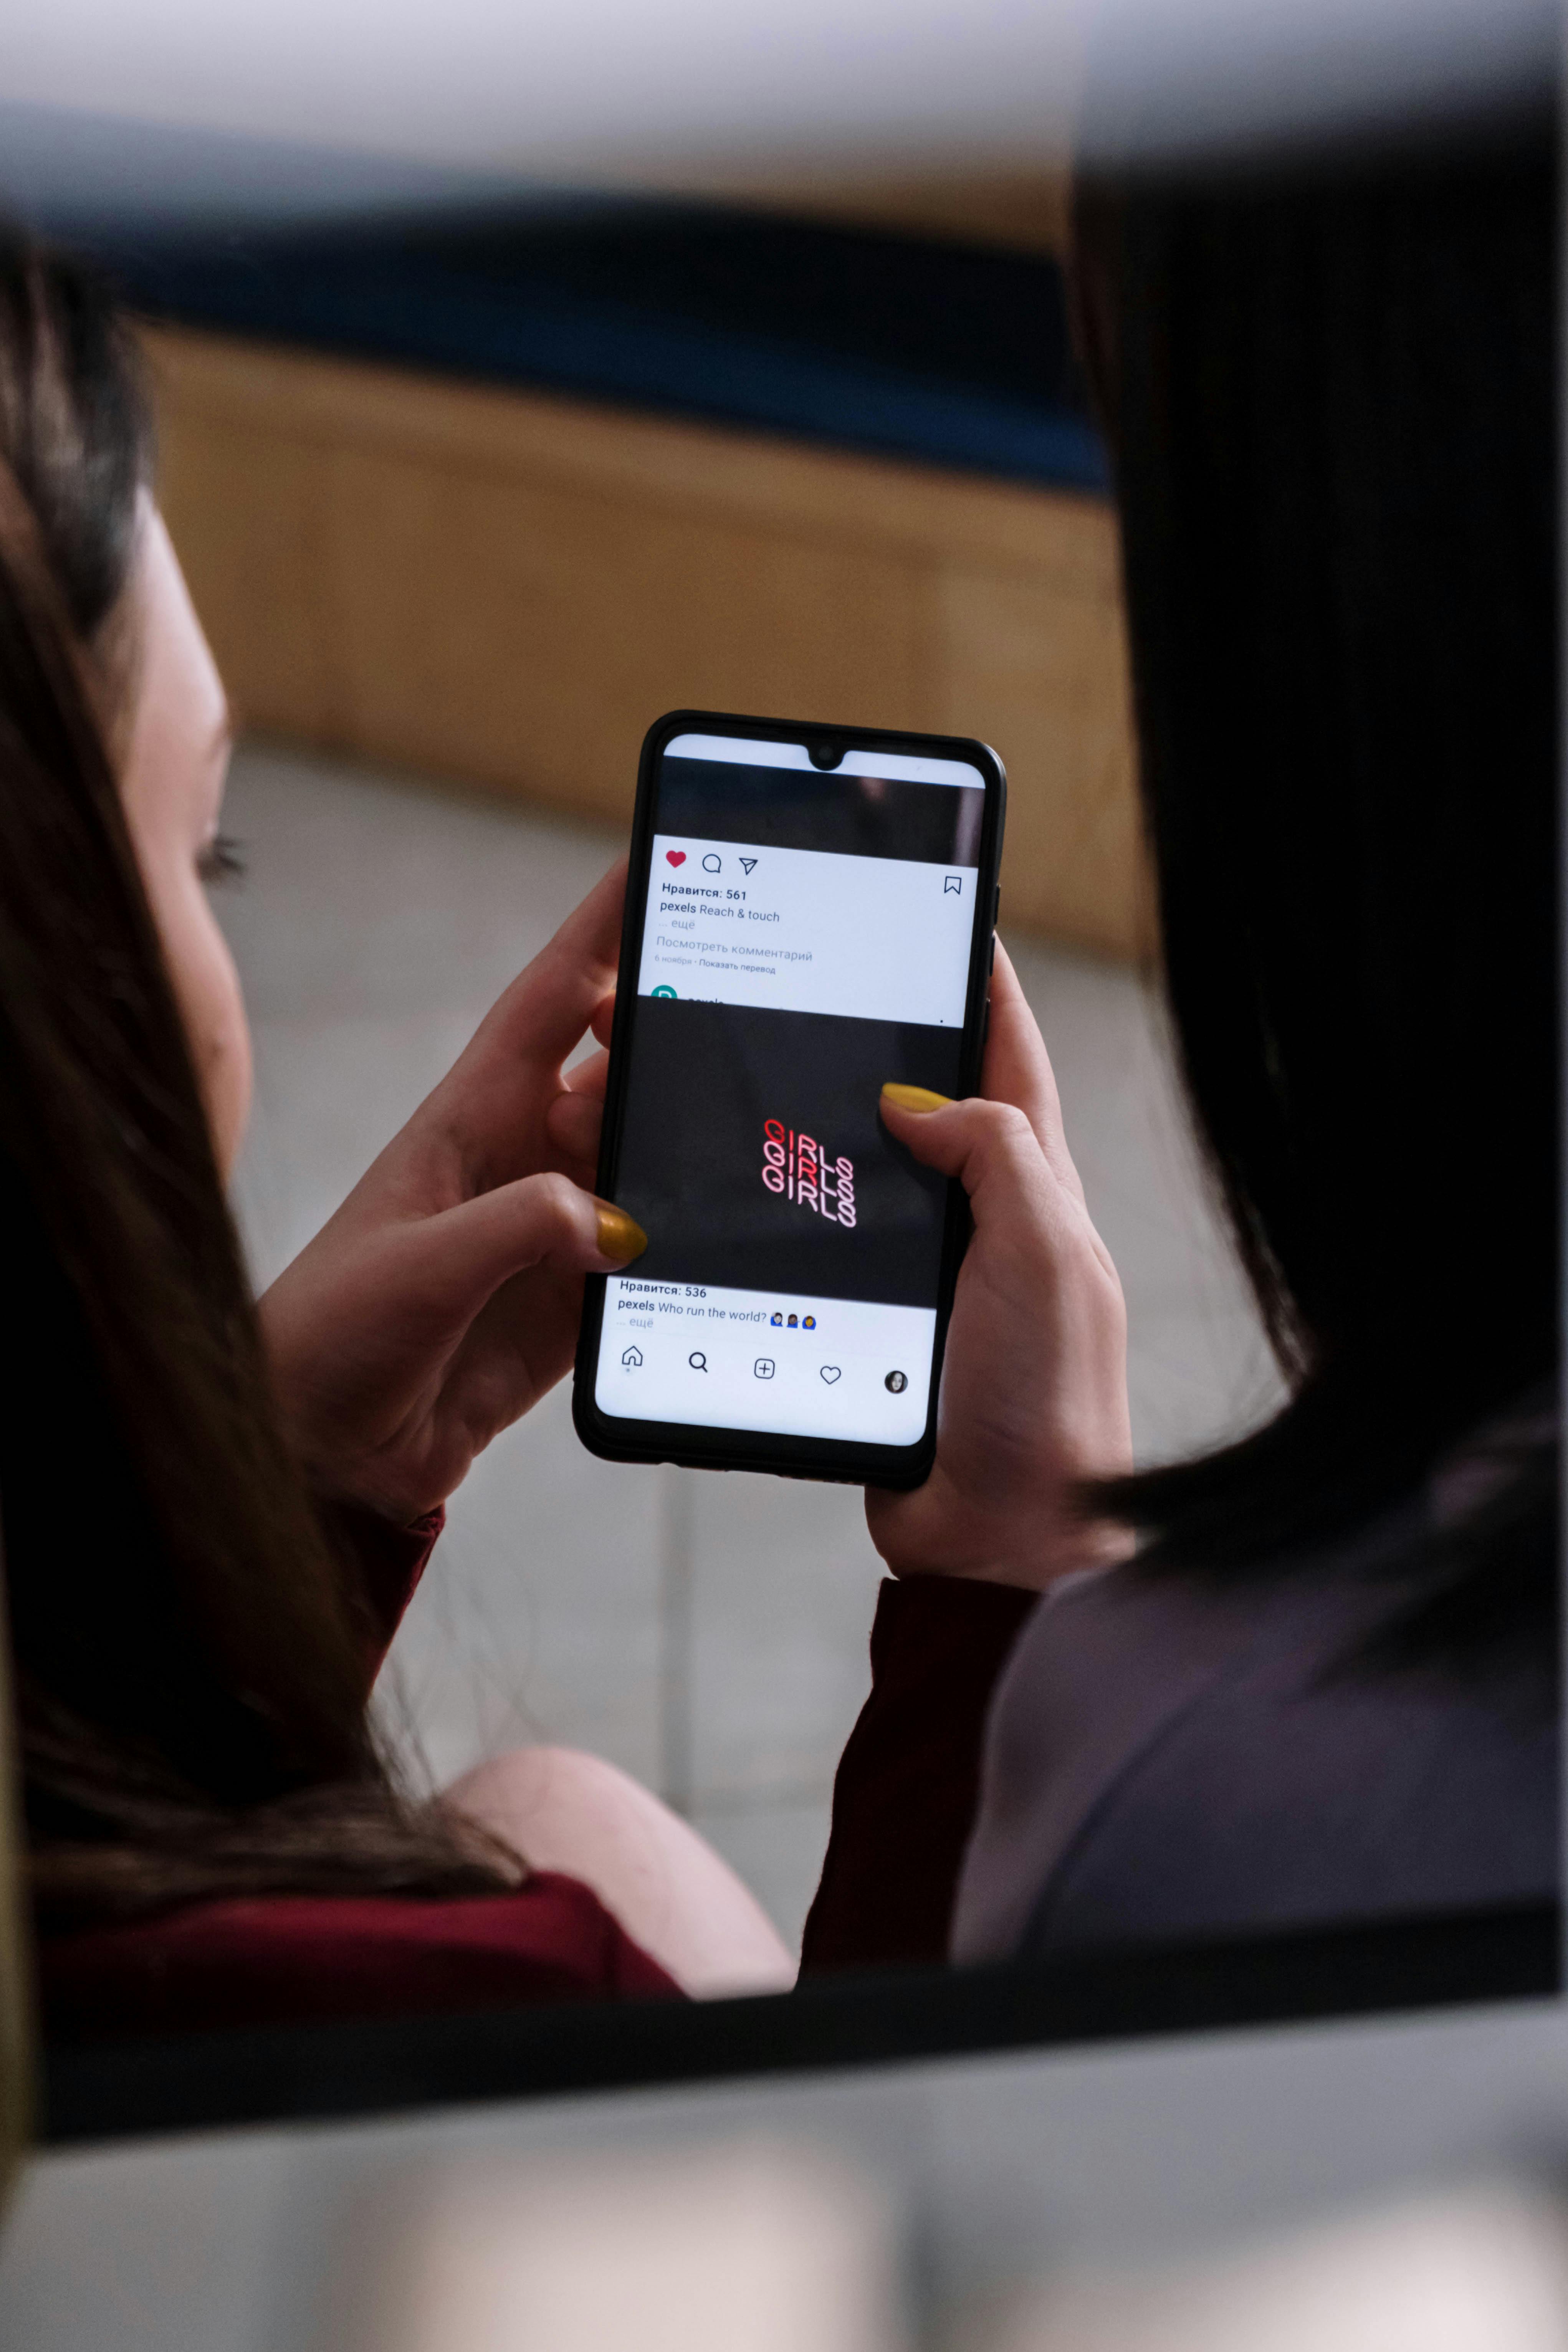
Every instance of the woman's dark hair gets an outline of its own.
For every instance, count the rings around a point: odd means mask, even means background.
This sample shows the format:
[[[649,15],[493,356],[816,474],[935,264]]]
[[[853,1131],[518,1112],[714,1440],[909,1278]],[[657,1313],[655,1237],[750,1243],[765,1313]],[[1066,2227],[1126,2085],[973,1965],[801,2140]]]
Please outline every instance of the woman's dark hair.
[[[1146,829],[1156,878],[1164,982],[1185,1082],[1242,1260],[1292,1395],[1268,1427],[1202,1459],[1142,1474],[1110,1495],[1170,1562],[1241,1568],[1332,1536],[1410,1494],[1455,1443],[1553,1378],[1558,1350],[1558,837],[1555,134],[1539,123],[1391,154],[1315,156],[1286,168],[1087,185],[1079,192],[1077,271],[1082,343],[1115,455]],[[1530,1513],[1537,1572],[1553,1546],[1550,1468],[1537,1465]]]
[[[151,455],[149,419],[133,344],[102,287],[79,266],[0,235],[0,1267],[8,1369],[0,1416],[0,1506],[33,1880],[45,1920],[103,1917],[196,1895],[276,1887],[455,1891],[505,1883],[501,1864],[394,1793],[366,1721],[368,1625],[285,1444],[268,1391],[257,1326],[184,1032],[124,824],[108,743],[136,659],[125,598]]]

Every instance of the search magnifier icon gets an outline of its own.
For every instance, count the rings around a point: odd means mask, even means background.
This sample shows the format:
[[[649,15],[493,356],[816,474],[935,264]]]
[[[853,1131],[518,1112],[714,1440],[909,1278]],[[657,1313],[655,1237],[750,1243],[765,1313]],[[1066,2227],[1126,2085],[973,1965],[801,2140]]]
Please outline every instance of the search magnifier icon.
[[[689,1364],[690,1368],[705,1373],[709,1370],[705,1354],[701,1352],[694,1352],[689,1356]]]

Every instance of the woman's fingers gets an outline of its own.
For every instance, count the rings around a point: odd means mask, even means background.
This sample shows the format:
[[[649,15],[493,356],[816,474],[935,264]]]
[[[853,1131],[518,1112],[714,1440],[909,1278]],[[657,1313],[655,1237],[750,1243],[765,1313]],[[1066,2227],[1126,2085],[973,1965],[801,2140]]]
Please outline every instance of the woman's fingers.
[[[604,1202],[557,1174],[533,1176],[495,1189],[429,1223],[454,1228],[443,1244],[462,1253],[473,1288],[488,1296],[513,1276],[549,1259],[586,1271],[609,1272],[626,1265],[647,1248],[647,1235],[624,1210]]]
[[[558,1069],[614,997],[626,869],[624,857],[612,867],[491,1009],[453,1075],[473,1068],[529,1073]]]
[[[1067,1145],[1056,1082],[1041,1033],[1005,947],[998,939],[991,980],[990,1008],[980,1097],[952,1105],[934,1094],[917,1103],[924,1089],[884,1088],[881,1109],[889,1130],[925,1163],[964,1181],[973,1197],[981,1169],[1005,1148],[1013,1158],[1028,1135],[1062,1186],[1081,1205],[1083,1188]]]
[[[889,1082],[882,1089],[879,1107],[887,1129],[923,1164],[962,1182],[976,1207],[988,1178],[1005,1170],[1015,1175],[1025,1170],[1039,1171],[1041,1149],[1030,1121],[1019,1106],[973,1097],[956,1102],[922,1088]]]
[[[563,1174],[538,1174],[508,1183],[405,1228],[399,1240],[398,1286],[408,1308],[450,1328],[470,1321],[507,1281],[546,1262],[573,1272],[612,1272],[628,1264],[647,1247],[647,1236],[626,1213],[581,1189]]]
[[[586,1097],[602,1104],[606,1091],[609,1059],[608,1050],[602,1050],[585,1057],[564,1074],[563,1084],[572,1095]]]
[[[1019,1106],[974,1097],[952,1102],[923,1089],[884,1085],[879,1106],[885,1125],[922,1163],[962,1182],[969,1198],[977,1233],[1005,1247],[1018,1245],[1028,1255],[1037,1236],[1057,1249],[1075,1238],[1086,1244],[1102,1270],[1115,1281],[1113,1262],[1089,1219],[1082,1192],[1068,1159],[1068,1183]]]
[[[436,1180],[416,1173],[437,1193],[447,1189],[454,1166],[466,1182],[481,1186],[519,1177],[549,1158],[545,1124],[566,1060],[614,996],[626,870],[624,859],[612,868],[491,1009],[462,1055],[384,1159],[383,1175],[398,1183],[407,1182],[407,1169],[437,1171]]]
[[[596,1163],[603,1117],[603,1105],[607,1084],[608,1053],[603,1050],[586,1057],[564,1074],[563,1089],[550,1104],[544,1123],[554,1149],[567,1160],[591,1169]]]
[[[1080,1201],[1083,1190],[1066,1142],[1060,1104],[1054,1075],[1041,1033],[1005,947],[998,939],[991,983],[991,1005],[982,1079],[982,1092],[989,1100],[1014,1105],[1023,1111],[1056,1174]]]
[[[603,1118],[602,1097],[573,1088],[555,1097],[546,1115],[546,1126],[551,1143],[564,1160],[588,1169],[596,1164]]]

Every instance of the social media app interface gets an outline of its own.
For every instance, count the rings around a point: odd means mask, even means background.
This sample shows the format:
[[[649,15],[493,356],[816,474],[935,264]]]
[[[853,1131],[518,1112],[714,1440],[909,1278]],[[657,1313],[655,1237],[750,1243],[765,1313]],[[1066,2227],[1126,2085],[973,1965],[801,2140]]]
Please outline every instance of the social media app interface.
[[[602,1410],[637,1418],[893,1445],[918,1443],[925,1425],[935,1321],[934,1311],[866,1301],[814,1299],[771,1292],[651,1283],[623,1276],[609,1282],[597,1394]]]
[[[657,835],[638,992],[773,1009],[940,1025],[963,1025],[976,870],[920,862],[660,835]]]
[[[608,1281],[595,1385],[598,1408],[610,1416],[896,1445],[918,1443],[928,1416],[946,1188],[890,1140],[876,1112],[881,1084],[890,1077],[955,1091],[975,919],[984,784],[976,769],[960,761],[858,752],[823,773],[798,745],[687,735],[669,744],[661,765],[616,1196],[647,1229],[651,1246],[630,1274]]]

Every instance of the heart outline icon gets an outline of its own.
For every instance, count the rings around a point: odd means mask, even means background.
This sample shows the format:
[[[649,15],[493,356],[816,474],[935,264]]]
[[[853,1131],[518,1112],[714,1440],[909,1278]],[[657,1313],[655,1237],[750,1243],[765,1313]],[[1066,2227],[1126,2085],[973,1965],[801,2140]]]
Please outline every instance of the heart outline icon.
[[[666,852],[667,861],[673,866],[679,866],[686,861],[687,853],[679,850],[668,850]]]
[[[832,1385],[841,1378],[841,1368],[831,1365],[824,1365],[819,1368],[820,1375],[826,1383]]]

